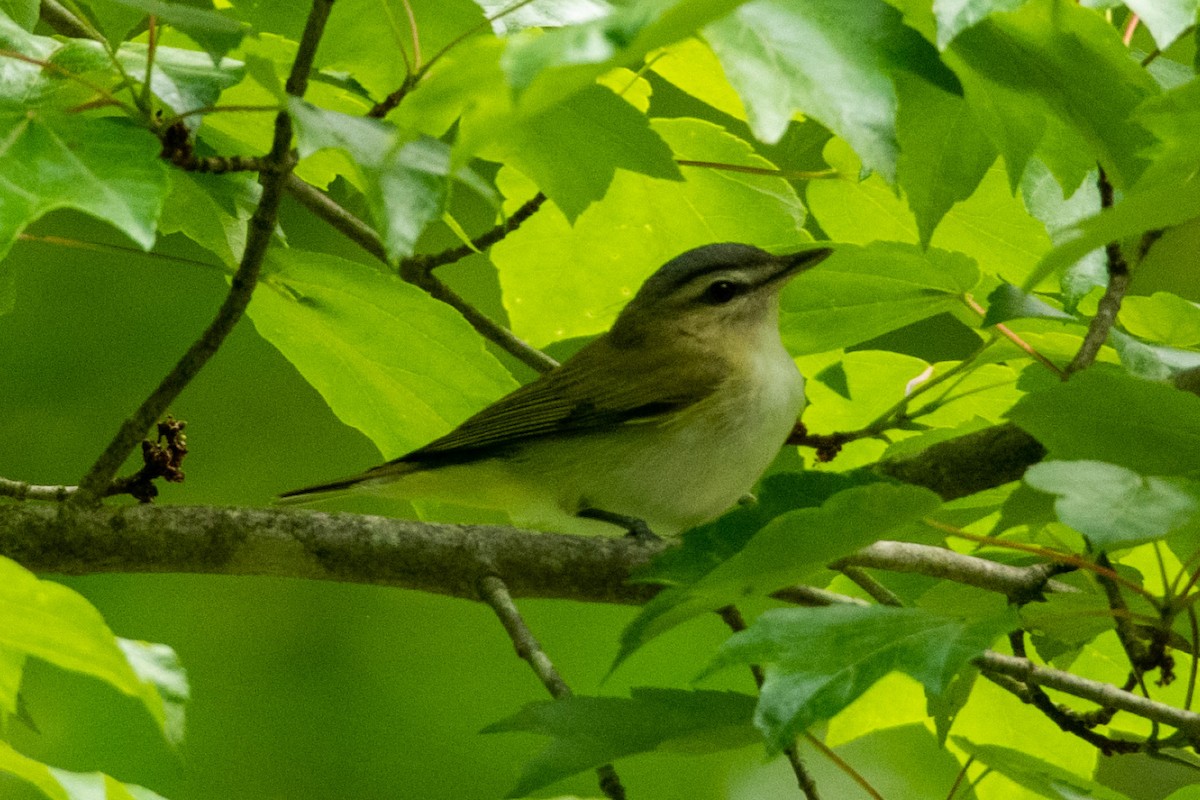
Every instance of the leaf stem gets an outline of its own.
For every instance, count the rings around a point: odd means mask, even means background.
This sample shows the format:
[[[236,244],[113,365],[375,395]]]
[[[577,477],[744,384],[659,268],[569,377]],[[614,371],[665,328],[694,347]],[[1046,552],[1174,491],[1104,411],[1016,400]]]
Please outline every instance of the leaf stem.
[[[0,58],[9,58],[38,66],[46,70],[57,74],[66,79],[74,81],[98,94],[111,104],[120,107],[130,116],[136,118],[138,114],[136,108],[117,98],[113,92],[56,64],[11,50],[0,49]]]
[[[838,179],[843,176],[835,169],[828,169],[808,171],[804,170],[784,170],[718,162],[683,159],[676,159],[677,165],[703,168],[782,178],[788,180]]]
[[[1003,323],[999,323],[994,326],[998,333],[1008,339],[1014,344],[1061,378],[1066,378],[1066,373],[1049,359],[1038,351]],[[967,292],[961,298],[968,307],[982,318],[986,316],[986,310]]]
[[[148,38],[146,67],[140,95],[139,106],[147,116],[148,119],[153,119],[151,104],[151,90],[153,70],[157,47],[157,21],[155,15],[150,14],[148,18]]]
[[[823,742],[807,731],[804,736],[809,743],[856,783],[874,800],[884,800],[881,794],[856,770]]]
[[[967,774],[969,767],[973,764],[975,757],[971,754],[963,764],[958,773],[945,800],[953,800],[956,794]]]

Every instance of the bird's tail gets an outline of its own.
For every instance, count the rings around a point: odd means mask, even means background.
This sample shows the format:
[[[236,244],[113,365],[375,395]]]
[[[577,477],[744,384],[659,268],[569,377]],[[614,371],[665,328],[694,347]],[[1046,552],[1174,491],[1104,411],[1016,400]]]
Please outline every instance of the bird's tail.
[[[344,495],[358,488],[411,470],[397,470],[394,464],[385,464],[362,473],[285,492],[276,497],[276,505],[298,505],[331,499]]]

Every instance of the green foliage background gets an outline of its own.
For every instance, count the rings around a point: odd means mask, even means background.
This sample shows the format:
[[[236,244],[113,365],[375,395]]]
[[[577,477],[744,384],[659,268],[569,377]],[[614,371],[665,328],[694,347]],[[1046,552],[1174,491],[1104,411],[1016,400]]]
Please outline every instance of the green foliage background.
[[[803,579],[862,594],[823,566],[878,536],[945,543],[918,520],[1086,555],[1109,549],[1124,580],[1163,594],[1159,571],[1191,569],[1200,517],[1200,400],[1178,388],[1200,363],[1200,290],[1195,277],[1200,196],[1194,0],[1082,7],[1064,0],[969,2],[782,0],[739,2],[534,3],[503,19],[504,42],[480,26],[493,3],[414,2],[425,57],[454,43],[385,121],[364,114],[404,82],[405,6],[338,0],[316,61],[318,76],[302,102],[281,89],[308,7],[264,2],[207,7],[98,0],[81,9],[112,45],[50,39],[33,2],[0,3],[0,360],[0,475],[42,484],[72,484],[210,319],[238,262],[258,188],[244,175],[200,175],[158,159],[165,118],[218,103],[259,109],[185,116],[198,155],[258,156],[267,148],[273,111],[286,107],[297,125],[298,174],[374,225],[390,262],[458,245],[542,190],[552,202],[496,246],[437,272],[473,305],[559,358],[605,329],[648,273],[684,248],[735,239],[782,251],[818,239],[840,243],[829,263],[790,286],[782,300],[783,337],[809,379],[808,429],[824,433],[882,426],[892,438],[857,438],[827,467],[782,454],[757,510],[732,512],[655,569],[673,585],[643,610],[540,601],[520,606],[575,692],[632,699],[532,706],[544,693],[482,605],[394,590],[280,579],[123,575],[64,580],[95,604],[118,636],[171,645],[191,676],[185,744],[172,751],[171,687],[131,674],[88,676],[43,654],[0,648],[0,708],[10,749],[0,750],[0,797],[87,797],[29,788],[13,752],[74,772],[100,771],[177,800],[256,797],[485,798],[520,792],[595,795],[591,764],[661,745],[618,765],[635,798],[796,797],[786,763],[762,756],[809,727],[889,797],[945,797],[968,754],[994,774],[956,798],[1092,797],[1187,800],[1194,771],[1135,755],[1108,759],[992,685],[961,673],[967,661],[1017,622],[998,597],[916,576],[885,578],[907,609],[768,612],[770,591]],[[428,441],[533,373],[476,335],[459,315],[393,275],[289,198],[249,316],[170,410],[189,424],[188,482],[164,487],[160,503],[265,506],[282,490],[357,470]],[[943,506],[927,491],[870,484],[854,469],[1011,419],[1051,451],[1026,480]],[[1021,609],[1040,658],[1119,686],[1129,669],[1100,591],[1075,574],[1080,591]],[[1135,268],[1130,298],[1098,365],[1066,383],[994,329],[1001,322],[1061,369],[1077,353],[1107,279],[1103,245],[1164,230]],[[827,798],[863,796],[842,772],[801,743]],[[466,512],[352,499],[335,508],[450,518]],[[732,639],[708,610],[738,600],[755,625]],[[161,24],[151,91],[141,95],[148,8]],[[757,709],[721,690],[754,691],[745,662],[771,665]],[[1176,613],[1173,645],[1186,672],[1187,617]],[[1149,725],[1122,717],[1109,733],[1147,736]],[[620,736],[586,735],[608,717],[622,717]],[[1117,197],[1103,213],[1097,162]],[[1182,707],[1185,680],[1154,695]],[[1142,16],[1127,47],[1120,34],[1133,12]],[[114,783],[105,797],[151,796]],[[557,751],[531,732],[559,732]]]

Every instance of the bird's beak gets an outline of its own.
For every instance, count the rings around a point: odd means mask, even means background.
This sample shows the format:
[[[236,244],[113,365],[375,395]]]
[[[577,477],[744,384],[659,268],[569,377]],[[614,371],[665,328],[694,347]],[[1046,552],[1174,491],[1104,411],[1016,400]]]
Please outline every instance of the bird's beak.
[[[784,281],[819,264],[834,252],[832,248],[822,247],[807,249],[796,253],[777,256],[781,269],[765,281],[764,285]]]

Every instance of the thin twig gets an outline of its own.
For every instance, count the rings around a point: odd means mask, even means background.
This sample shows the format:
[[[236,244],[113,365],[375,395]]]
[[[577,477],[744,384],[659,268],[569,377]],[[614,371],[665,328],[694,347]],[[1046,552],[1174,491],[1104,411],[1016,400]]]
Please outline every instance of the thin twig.
[[[843,574],[879,603],[883,605],[900,607],[904,605],[902,600],[893,592],[873,577],[862,568],[857,566],[847,565],[839,569]]]
[[[107,104],[118,106],[132,118],[138,118],[137,108],[119,99],[107,89],[55,63],[6,49],[0,49],[0,58],[9,58],[31,64],[58,75],[64,79],[71,80],[91,90],[104,99]]]
[[[56,485],[36,485],[4,478],[0,478],[0,496],[9,497],[19,501],[30,500],[56,501],[60,502],[66,500],[78,489],[74,486]]]
[[[526,661],[544,687],[555,700],[572,697],[571,689],[559,673],[522,617],[513,600],[504,581],[494,574],[489,574],[480,579],[478,587],[480,599],[492,608],[513,643],[519,657]],[[624,800],[626,793],[612,764],[606,764],[596,769],[601,789],[610,800]]]
[[[150,14],[148,18],[148,34],[146,68],[138,105],[148,117],[153,117],[151,106],[151,89],[154,63],[157,51],[158,31],[157,20],[155,14]]]
[[[281,111],[276,117],[273,143],[269,157],[273,168],[260,176],[262,190],[259,202],[249,222],[245,250],[239,267],[232,279],[230,290],[214,319],[203,333],[134,413],[123,424],[113,439],[82,479],[72,502],[79,504],[93,504],[102,497],[117,471],[150,426],[164,414],[168,407],[215,353],[240,319],[249,303],[274,230],[285,181],[291,169],[292,124],[288,114]],[[287,93],[299,97],[304,95],[313,61],[333,0],[314,0],[286,85]]]
[[[1191,636],[1191,646],[1189,675],[1184,704],[1185,709],[1190,710],[1193,702],[1197,679],[1198,666],[1200,666],[1200,624],[1198,624],[1197,615],[1194,605],[1188,605],[1187,610]]]
[[[945,800],[953,800],[968,771],[969,767],[973,764],[975,758],[972,754],[963,764],[958,773]]]
[[[227,274],[227,270],[223,265],[152,251],[148,252],[139,248],[113,244],[72,239],[51,235],[42,235],[22,233],[17,236],[19,241],[84,250],[128,257],[138,257],[205,268]]]
[[[400,260],[398,270],[402,277],[417,285],[436,268],[455,262],[491,247],[516,230],[535,213],[541,208],[547,198],[540,192],[527,201],[499,225],[472,239],[470,243],[447,249],[435,254],[418,254]]]
[[[998,323],[994,327],[996,331],[1061,378],[1065,377],[1064,371],[1048,358],[1027,342],[1010,328],[1002,323]],[[961,296],[963,302],[973,311],[981,317],[986,317],[986,310],[975,300],[973,296],[968,293]]]
[[[478,333],[535,370],[545,372],[556,367],[558,362],[526,343],[506,328],[497,324],[461,297],[430,273],[421,277],[421,283],[417,284],[435,298],[456,309]],[[374,257],[386,264],[390,263],[385,248],[377,233],[364,222],[307,182],[293,175],[287,179],[286,188],[300,203]]]
[[[800,756],[794,742],[783,750],[795,776],[798,785],[807,800],[820,800],[819,791],[813,778]],[[718,614],[730,630],[735,633],[746,630],[747,625],[736,606],[729,605],[716,610]],[[751,664],[750,668],[755,684],[761,690],[765,679],[765,675],[761,665]]]
[[[1122,41],[1125,46],[1129,47],[1140,20],[1138,14],[1131,14],[1126,24],[1122,37]]]
[[[1200,715],[1139,696],[1114,685],[1098,682],[1069,673],[1035,664],[1029,660],[990,651],[986,651],[973,662],[985,672],[1005,675],[1027,684],[1033,683],[1094,702],[1103,707],[1125,711],[1149,720],[1176,727],[1192,740],[1200,742]]]
[[[874,800],[884,800],[882,796],[857,770],[823,742],[809,732],[804,734],[807,741],[864,790]]]
[[[1130,281],[1129,266],[1125,259],[1119,242],[1113,241],[1105,245],[1108,279],[1106,289],[1098,304],[1096,313],[1090,323],[1082,345],[1066,369],[1068,376],[1091,365],[1108,338],[1109,332],[1114,325]],[[1097,175],[1102,208],[1108,209],[1113,206],[1113,187],[1102,167]]]

